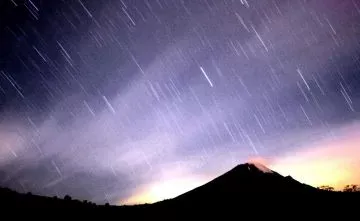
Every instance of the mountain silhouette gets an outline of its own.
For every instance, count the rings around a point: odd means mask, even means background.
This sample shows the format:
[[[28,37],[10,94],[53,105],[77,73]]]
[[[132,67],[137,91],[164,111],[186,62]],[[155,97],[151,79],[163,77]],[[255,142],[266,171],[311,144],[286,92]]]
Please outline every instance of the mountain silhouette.
[[[269,197],[284,196],[288,195],[314,194],[323,192],[323,191],[308,185],[301,183],[290,176],[285,177],[261,164],[257,163],[247,163],[243,164],[240,164],[229,171],[205,184],[172,199],[159,202],[159,204],[175,204],[179,206],[204,205],[222,203],[222,205],[231,204],[235,202],[239,202],[239,199],[248,199],[252,200]]]
[[[340,212],[344,214],[350,214],[355,212],[355,204],[346,203],[359,199],[360,194],[348,194],[340,192],[331,192],[322,190],[300,182],[294,179],[290,176],[283,176],[259,163],[245,163],[237,166],[205,184],[172,199],[162,201],[152,205],[152,213],[157,214],[166,211],[167,214],[177,214],[182,220],[192,218],[187,214],[194,214],[204,216],[210,219],[215,215],[229,215],[237,217],[245,215],[258,216],[266,215],[267,218],[272,217],[278,217],[284,211],[291,215],[296,214],[330,214],[334,212]]]
[[[207,198],[207,196],[225,198],[237,197],[237,194],[262,193],[302,192],[311,192],[318,191],[317,189],[299,182],[289,176],[285,177],[269,169],[262,164],[246,163],[237,166],[224,174],[201,186],[176,198],[194,197],[195,198]]]

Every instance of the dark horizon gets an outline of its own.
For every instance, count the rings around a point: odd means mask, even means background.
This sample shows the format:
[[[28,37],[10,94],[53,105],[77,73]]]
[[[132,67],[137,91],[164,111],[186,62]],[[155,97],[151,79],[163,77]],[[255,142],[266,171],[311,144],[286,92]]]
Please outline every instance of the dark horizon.
[[[17,193],[12,190],[0,187],[0,204],[7,207],[26,208],[48,207],[53,208],[86,208],[91,209],[102,208],[117,208],[135,215],[133,209],[140,209],[136,212],[143,214],[150,212],[155,215],[158,211],[170,212],[166,210],[186,210],[202,207],[208,207],[212,204],[219,208],[234,206],[239,203],[237,199],[260,200],[268,201],[270,197],[284,197],[281,195],[286,195],[294,201],[300,197],[312,197],[313,200],[321,202],[328,197],[335,199],[338,197],[347,197],[347,198],[359,196],[360,192],[360,185],[348,185],[341,191],[335,191],[331,186],[314,187],[297,181],[290,176],[283,176],[261,164],[257,162],[249,162],[240,164],[223,174],[210,181],[191,190],[174,197],[149,204],[134,204],[112,205],[107,202],[102,205],[87,200],[73,199],[70,195],[65,195],[63,199],[53,196],[44,196],[34,195],[30,192],[21,194]],[[227,202],[221,206],[222,202]]]
[[[270,194],[278,194],[282,195],[284,193],[297,195],[301,192],[311,194],[322,199],[315,193],[320,191],[324,193],[360,193],[360,185],[356,184],[350,184],[346,185],[341,189],[336,189],[329,185],[322,185],[317,187],[304,183],[300,182],[289,175],[284,175],[280,174],[276,171],[272,170],[260,162],[256,161],[249,161],[237,165],[228,171],[193,188],[169,198],[165,198],[152,202],[139,202],[119,204],[111,204],[108,202],[97,204],[89,200],[73,198],[67,194],[62,199],[55,195],[48,195],[34,194],[30,192],[24,193],[0,186],[0,198],[2,197],[0,204],[8,205],[9,202],[11,207],[13,202],[17,202],[14,206],[27,207],[70,207],[80,208],[82,207],[95,208],[99,206],[132,206],[139,207],[137,206],[157,205],[174,201],[175,205],[180,209],[184,205],[180,202],[184,201],[193,204],[206,204],[205,202],[209,200],[208,196],[214,200],[214,196],[218,201],[226,199],[234,202],[233,197],[228,197],[234,194],[241,194],[244,196],[251,194],[262,195],[266,196]],[[268,181],[252,177],[251,173],[256,174],[261,174],[280,177],[281,182],[272,183]],[[208,190],[208,193],[204,193],[197,196],[192,192],[200,192],[197,190],[219,182],[219,180],[225,181],[223,187],[219,186]],[[281,187],[287,182],[294,183],[287,188]],[[249,182],[246,187],[238,184],[239,180],[242,184]],[[220,196],[216,193],[220,191]],[[177,201],[181,204],[177,205]],[[248,176],[246,172],[250,173]]]

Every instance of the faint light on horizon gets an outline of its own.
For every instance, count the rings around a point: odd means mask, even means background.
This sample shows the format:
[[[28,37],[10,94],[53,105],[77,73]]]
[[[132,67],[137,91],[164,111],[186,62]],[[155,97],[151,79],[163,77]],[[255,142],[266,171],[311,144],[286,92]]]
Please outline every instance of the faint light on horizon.
[[[185,177],[181,178],[177,178],[161,181],[151,184],[147,186],[137,193],[121,203],[123,204],[132,205],[130,204],[152,203],[176,197],[201,185],[205,184],[208,180],[200,178],[192,177]]]
[[[360,174],[357,169],[360,168],[360,138],[355,133],[338,140],[320,143],[309,147],[279,158],[275,160],[269,165],[271,169],[276,171],[285,176],[289,175],[300,182],[308,184],[317,187],[324,185],[332,186],[336,189],[341,190],[345,185],[352,184],[360,184]]]

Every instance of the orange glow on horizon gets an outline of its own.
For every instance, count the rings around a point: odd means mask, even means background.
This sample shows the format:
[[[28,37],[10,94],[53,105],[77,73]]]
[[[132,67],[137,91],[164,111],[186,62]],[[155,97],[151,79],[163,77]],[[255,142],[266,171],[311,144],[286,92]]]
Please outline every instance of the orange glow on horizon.
[[[323,185],[329,185],[339,190],[348,184],[360,184],[360,175],[359,171],[360,165],[360,137],[352,135],[336,141],[322,143],[294,152],[287,156],[276,159],[268,166],[272,169],[284,175],[289,175],[301,182],[317,187]]]

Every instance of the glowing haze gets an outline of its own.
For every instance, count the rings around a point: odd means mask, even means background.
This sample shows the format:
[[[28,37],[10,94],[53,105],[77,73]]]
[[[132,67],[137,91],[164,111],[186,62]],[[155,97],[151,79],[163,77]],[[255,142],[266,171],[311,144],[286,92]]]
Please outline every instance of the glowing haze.
[[[360,56],[360,4],[353,0],[289,0],[219,1],[197,0],[171,1],[89,0],[67,1],[11,0],[4,3],[0,9],[0,28],[0,185],[26,192],[62,197],[66,194],[100,203],[128,203],[151,202],[175,196],[207,182],[237,165],[250,160],[260,161],[274,170],[315,186],[329,184],[340,188],[343,184],[359,183],[359,162]]]
[[[360,174],[357,169],[360,168],[360,140],[359,125],[352,125],[343,129],[339,138],[317,142],[307,146],[300,150],[292,152],[292,153],[278,159],[273,163],[272,168],[281,173],[286,174],[290,174],[296,179],[314,186],[329,185],[335,187],[335,189],[341,190],[346,184],[356,184],[360,183]]]

